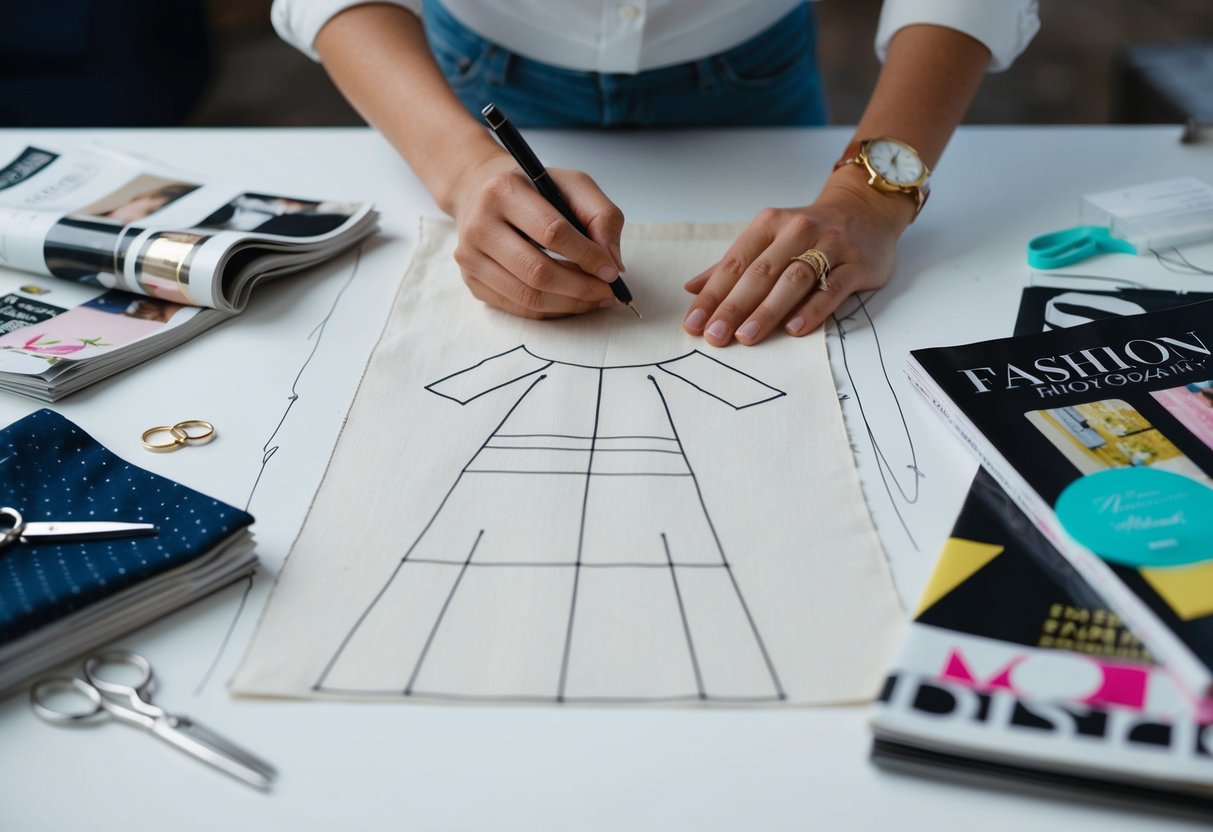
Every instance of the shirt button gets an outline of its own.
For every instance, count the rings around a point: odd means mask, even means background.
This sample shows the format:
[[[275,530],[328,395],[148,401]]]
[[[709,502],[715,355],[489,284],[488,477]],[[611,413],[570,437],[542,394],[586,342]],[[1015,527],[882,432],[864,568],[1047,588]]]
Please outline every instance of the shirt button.
[[[619,15],[620,19],[626,22],[631,22],[637,19],[641,11],[634,5],[629,4],[621,7],[619,11]]]

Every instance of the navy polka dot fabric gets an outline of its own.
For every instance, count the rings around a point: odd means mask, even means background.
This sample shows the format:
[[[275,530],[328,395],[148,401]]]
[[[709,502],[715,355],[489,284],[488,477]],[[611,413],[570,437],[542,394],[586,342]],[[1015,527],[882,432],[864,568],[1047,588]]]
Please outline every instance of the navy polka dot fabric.
[[[205,553],[254,520],[250,514],[129,463],[110,452],[79,427],[53,411],[42,409],[0,430],[0,504],[16,508],[27,521],[106,520],[154,523],[158,533],[153,536],[35,544],[18,543],[0,552],[0,645],[20,637],[43,625],[148,578],[180,566]]]

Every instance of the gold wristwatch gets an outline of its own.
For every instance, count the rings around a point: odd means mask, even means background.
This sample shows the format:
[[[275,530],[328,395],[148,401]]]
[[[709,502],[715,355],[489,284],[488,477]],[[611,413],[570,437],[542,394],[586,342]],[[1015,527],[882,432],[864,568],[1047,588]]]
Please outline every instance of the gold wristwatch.
[[[922,209],[929,195],[929,181],[930,171],[917,152],[909,145],[899,140],[887,137],[852,141],[834,167],[834,171],[845,165],[852,164],[862,167],[869,173],[868,185],[880,191],[888,193],[904,193],[915,201],[915,218]]]

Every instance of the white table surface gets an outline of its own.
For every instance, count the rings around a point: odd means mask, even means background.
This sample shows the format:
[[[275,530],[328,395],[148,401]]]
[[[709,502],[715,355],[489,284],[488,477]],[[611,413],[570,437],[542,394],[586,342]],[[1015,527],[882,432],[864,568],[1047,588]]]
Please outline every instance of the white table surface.
[[[116,642],[150,657],[160,678],[157,702],[185,713],[276,763],[282,776],[271,794],[258,793],[137,731],[112,723],[79,730],[56,729],[36,720],[21,694],[0,701],[0,830],[433,829],[555,830],[1014,829],[1114,830],[1204,828],[1147,813],[880,772],[867,759],[870,741],[864,708],[727,709],[448,706],[233,699],[225,691],[309,505],[412,250],[418,216],[438,211],[387,143],[368,130],[9,131],[45,144],[91,138],[265,192],[375,201],[382,211],[382,235],[366,245],[355,271],[352,255],[259,289],[246,313],[173,352],[53,405],[124,458],[253,512],[263,567],[249,594],[236,585]],[[1077,202],[1083,193],[1190,174],[1213,180],[1213,145],[1178,145],[1178,128],[966,128],[957,133],[934,179],[931,203],[903,240],[895,281],[866,304],[874,325],[861,313],[849,320],[845,365],[837,336],[828,342],[866,494],[904,603],[912,606],[959,507],[975,465],[904,379],[901,369],[908,349],[1009,334],[1021,290],[1032,276],[1023,258],[1028,237],[1078,223]],[[849,130],[775,130],[598,134],[533,132],[531,142],[549,165],[589,170],[633,222],[747,220],[762,207],[805,204],[820,187]],[[207,418],[219,428],[218,442],[172,454],[148,454],[138,444],[143,428],[189,418]],[[41,405],[7,394],[0,401],[0,423],[7,424]],[[1153,264],[1118,255],[1121,272],[1155,276]]]

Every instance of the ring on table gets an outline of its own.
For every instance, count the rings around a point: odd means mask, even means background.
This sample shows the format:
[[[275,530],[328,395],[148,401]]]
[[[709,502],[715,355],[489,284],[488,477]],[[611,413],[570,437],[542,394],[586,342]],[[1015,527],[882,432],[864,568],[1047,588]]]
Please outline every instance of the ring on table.
[[[158,452],[166,452],[175,450],[187,442],[183,431],[174,432],[174,426],[164,425],[150,428],[144,431],[141,436],[142,445],[149,451]],[[166,442],[155,442],[151,440],[159,434],[167,434],[170,439]]]
[[[828,275],[831,268],[826,255],[821,251],[815,248],[811,248],[800,254],[792,257],[790,261],[800,261],[809,265],[817,275],[818,288],[822,291],[827,291],[829,287]]]
[[[173,425],[155,426],[144,431],[141,436],[142,445],[149,451],[158,452],[167,452],[174,451],[187,444],[205,444],[213,440],[216,434],[214,426],[205,420],[194,419],[181,421]],[[167,441],[154,441],[162,434],[167,435]]]
[[[191,444],[205,444],[215,439],[215,429],[213,425],[205,420],[192,419],[182,421],[171,427],[170,431],[175,438],[182,437],[184,442]],[[196,431],[191,433],[191,428]]]

